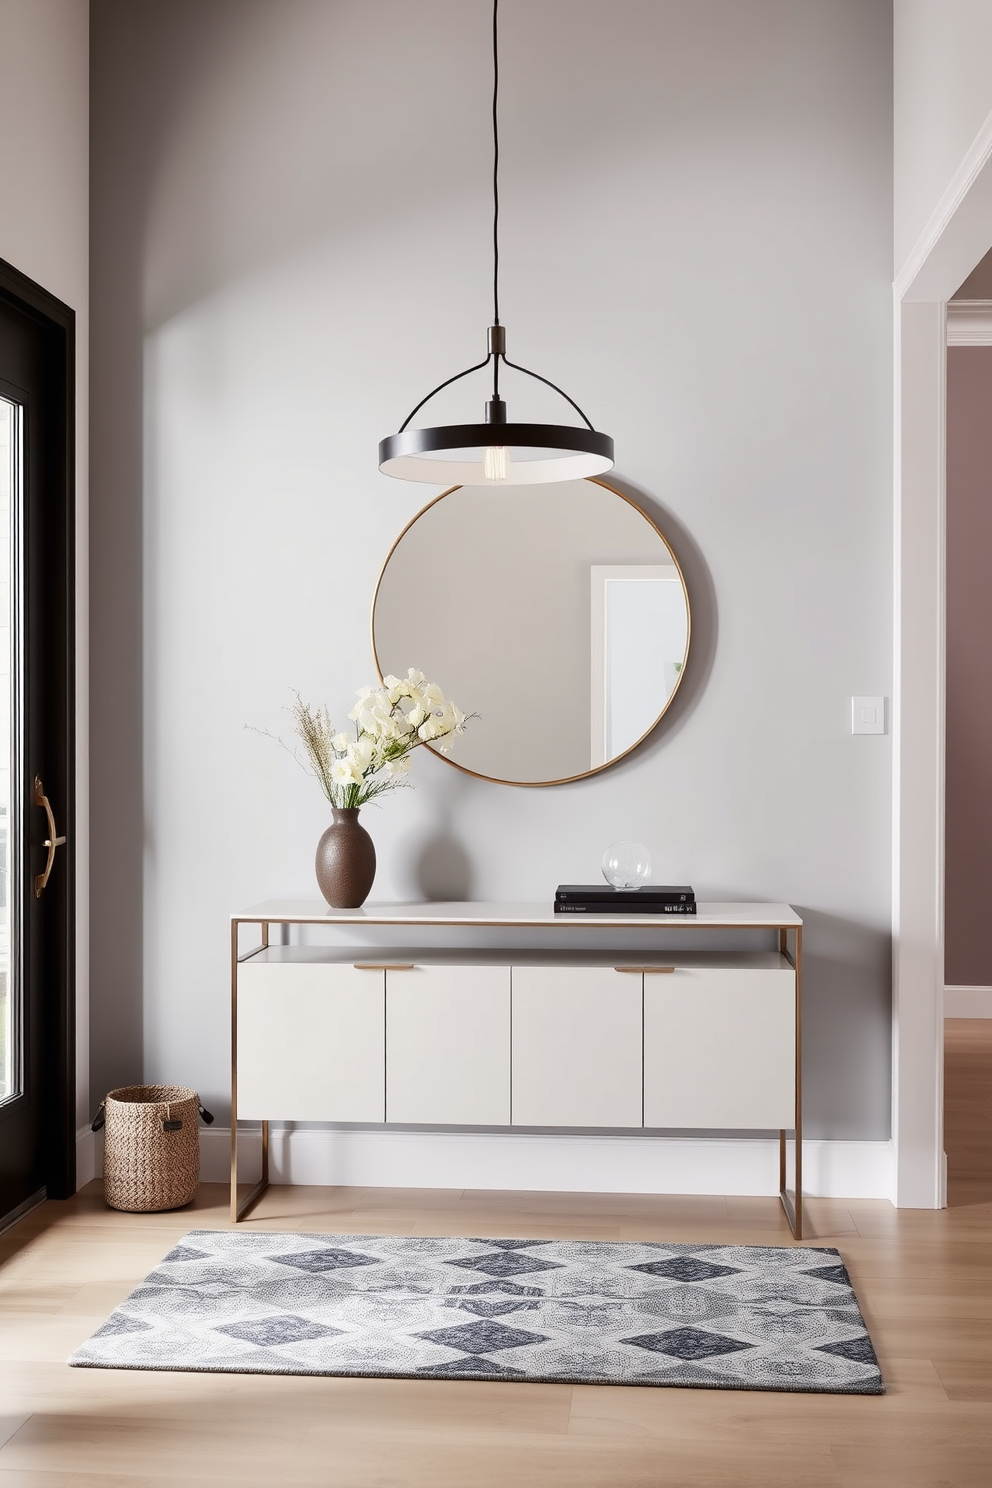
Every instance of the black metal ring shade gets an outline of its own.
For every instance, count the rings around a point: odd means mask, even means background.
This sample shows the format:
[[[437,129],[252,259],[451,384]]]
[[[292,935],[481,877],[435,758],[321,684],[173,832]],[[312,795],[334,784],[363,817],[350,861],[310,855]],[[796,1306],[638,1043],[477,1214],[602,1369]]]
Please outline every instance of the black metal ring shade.
[[[534,484],[590,477],[606,472],[614,465],[614,445],[611,437],[593,429],[543,424],[483,423],[403,430],[382,440],[379,445],[379,470],[400,479],[443,484]],[[494,479],[485,472],[485,449],[504,447],[512,451],[505,477]],[[464,453],[464,459],[429,458],[444,451]],[[541,452],[534,458],[518,458],[517,450]]]

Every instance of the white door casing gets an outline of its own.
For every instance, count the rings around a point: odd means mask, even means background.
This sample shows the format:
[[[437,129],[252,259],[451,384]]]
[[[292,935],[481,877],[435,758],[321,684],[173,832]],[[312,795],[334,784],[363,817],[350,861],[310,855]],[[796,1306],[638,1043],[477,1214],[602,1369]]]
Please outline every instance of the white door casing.
[[[898,1207],[939,1207],[946,1202],[943,1145],[944,615],[945,384],[948,300],[992,245],[992,115],[988,116],[894,283],[894,639],[893,728],[893,1067],[892,1134],[896,1165],[895,1200]]]

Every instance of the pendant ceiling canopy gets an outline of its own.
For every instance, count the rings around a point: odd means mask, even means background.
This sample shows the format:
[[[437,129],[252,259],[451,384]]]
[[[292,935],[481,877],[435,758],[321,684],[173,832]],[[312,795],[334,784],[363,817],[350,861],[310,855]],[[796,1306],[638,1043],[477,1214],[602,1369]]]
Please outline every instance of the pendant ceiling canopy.
[[[498,291],[499,259],[498,234],[499,204],[498,181],[499,153],[498,123],[498,0],[494,0],[492,29],[493,47],[493,324],[489,327],[486,359],[445,380],[418,403],[396,433],[379,442],[379,470],[398,479],[448,485],[530,484],[572,480],[604,474],[614,465],[613,438],[595,429],[574,400],[548,379],[506,358],[505,327],[500,323]],[[499,393],[500,363],[541,382],[560,395],[582,419],[583,425],[511,422],[507,419],[505,403]],[[481,423],[409,428],[412,419],[440,391],[464,377],[492,366],[493,391]]]

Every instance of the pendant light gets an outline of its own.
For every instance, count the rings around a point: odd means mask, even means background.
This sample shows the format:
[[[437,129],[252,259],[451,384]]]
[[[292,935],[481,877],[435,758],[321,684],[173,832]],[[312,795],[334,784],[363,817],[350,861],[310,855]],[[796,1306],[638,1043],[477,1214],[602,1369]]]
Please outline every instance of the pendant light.
[[[576,402],[548,379],[507,359],[505,328],[500,322],[498,292],[499,260],[498,231],[499,207],[498,182],[499,152],[498,125],[498,0],[494,0],[492,29],[493,45],[493,322],[488,331],[487,358],[443,382],[418,403],[396,433],[379,442],[379,469],[384,473],[405,480],[445,484],[528,484],[571,480],[602,474],[614,465],[613,438],[595,429]],[[573,408],[585,426],[509,422],[499,391],[500,362],[552,388]],[[493,394],[486,404],[485,422],[409,429],[414,416],[443,388],[492,364]]]

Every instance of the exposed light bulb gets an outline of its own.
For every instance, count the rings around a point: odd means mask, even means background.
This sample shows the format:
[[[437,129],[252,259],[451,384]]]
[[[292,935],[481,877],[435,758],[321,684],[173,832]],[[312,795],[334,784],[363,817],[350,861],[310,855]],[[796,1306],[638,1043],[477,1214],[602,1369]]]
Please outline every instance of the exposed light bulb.
[[[509,479],[510,467],[510,460],[508,447],[502,446],[486,447],[484,453],[483,471],[486,481],[497,483],[505,482]]]

